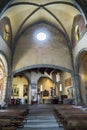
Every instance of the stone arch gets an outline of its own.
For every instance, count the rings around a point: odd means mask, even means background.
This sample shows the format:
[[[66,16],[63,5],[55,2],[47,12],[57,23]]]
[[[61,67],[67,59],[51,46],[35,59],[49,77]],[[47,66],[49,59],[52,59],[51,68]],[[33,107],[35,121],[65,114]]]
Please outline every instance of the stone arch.
[[[30,85],[31,81],[30,80],[29,73],[24,72],[26,73],[22,73],[18,72],[20,73],[16,73],[13,75],[13,79],[16,77],[20,78],[19,79],[19,83],[18,81],[17,86],[19,90],[19,91],[23,91],[17,96],[18,97],[21,99],[23,96],[25,100],[25,103],[29,103],[29,95],[30,91],[29,93],[30,89]],[[15,82],[13,82],[14,84],[11,86],[14,87],[15,83]],[[22,86],[22,88],[20,88],[20,83]],[[13,95],[12,98],[14,97]],[[13,81],[15,81],[14,79]],[[22,81],[23,81],[23,82],[22,83]],[[15,98],[16,98],[16,97],[15,97]]]
[[[43,81],[44,78],[46,80],[47,79],[54,84],[55,84],[51,77],[44,75],[43,75],[39,77],[37,81],[37,89],[38,89],[38,84],[40,81],[41,79]],[[54,87],[56,85],[53,85],[49,87]],[[43,90],[44,91],[46,88],[43,89]],[[41,84],[40,83],[40,85],[41,85]],[[39,87],[40,89],[40,86]],[[38,91],[38,90],[37,90],[37,91]]]
[[[51,101],[52,97],[56,95],[55,83],[54,82],[51,78],[52,77],[49,77],[45,75],[41,76],[40,76],[37,81],[37,95],[39,94],[40,96],[40,102],[43,103],[51,103]],[[37,97],[38,97],[39,96],[37,96]]]
[[[87,103],[87,84],[86,80],[87,74],[87,68],[86,70],[87,64],[87,48],[85,48],[81,50],[77,56],[76,60],[75,69],[76,74],[78,78],[77,89],[77,97],[79,98],[82,105],[87,105],[86,101]]]
[[[52,78],[46,75],[43,75],[39,77],[37,81],[37,86],[38,84],[38,83],[40,80],[46,78],[44,79],[48,78],[47,79],[53,82]]]

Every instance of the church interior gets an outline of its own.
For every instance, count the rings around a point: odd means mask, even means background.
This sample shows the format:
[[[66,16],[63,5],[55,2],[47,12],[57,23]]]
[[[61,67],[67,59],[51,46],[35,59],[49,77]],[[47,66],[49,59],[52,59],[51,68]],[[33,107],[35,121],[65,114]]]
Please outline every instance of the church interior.
[[[50,130],[54,127],[54,130],[87,130],[87,126],[86,122],[87,115],[86,110],[87,112],[87,1],[85,0],[23,0],[1,0],[0,3],[0,112],[1,117],[0,120],[0,130],[29,130],[27,129],[35,130]],[[36,120],[38,126],[26,125],[26,120],[28,123],[32,120],[26,116],[28,115],[32,116],[33,113],[36,119],[36,114],[40,116],[41,112],[45,117],[48,111],[48,116],[54,108],[55,118],[59,124],[52,125],[52,128],[50,128],[51,124],[46,125],[46,129],[44,126],[39,128],[40,124],[41,124],[40,119]],[[12,117],[8,117],[9,112],[15,116],[16,122]],[[11,118],[14,120],[11,123]],[[6,123],[1,123],[6,120]],[[74,113],[71,116],[70,113]],[[24,122],[25,124],[26,127],[24,127]],[[62,125],[62,128],[59,126]],[[4,117],[2,120],[3,115]],[[46,124],[46,122],[43,123]]]

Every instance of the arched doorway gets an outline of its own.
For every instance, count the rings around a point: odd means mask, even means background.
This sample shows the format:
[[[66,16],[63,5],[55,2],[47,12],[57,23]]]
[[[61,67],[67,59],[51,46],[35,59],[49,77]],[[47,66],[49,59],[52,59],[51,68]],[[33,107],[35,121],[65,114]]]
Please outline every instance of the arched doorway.
[[[12,94],[11,99],[15,99],[15,104],[19,105],[20,104],[22,103],[21,100],[24,99],[24,104],[27,104],[28,102],[28,93],[29,89],[28,84],[28,80],[23,76],[16,76],[13,78],[12,89]]]
[[[40,94],[40,103],[51,103],[51,100],[53,96],[56,96],[55,83],[54,84],[53,80],[48,77],[40,77],[37,83],[37,93]]]

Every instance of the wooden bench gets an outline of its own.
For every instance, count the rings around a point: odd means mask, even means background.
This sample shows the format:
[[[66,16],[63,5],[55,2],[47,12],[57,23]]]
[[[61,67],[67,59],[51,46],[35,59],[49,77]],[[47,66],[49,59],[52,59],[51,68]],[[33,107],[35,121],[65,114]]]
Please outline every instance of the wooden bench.
[[[27,109],[23,108],[20,107],[20,109],[16,109],[12,108],[10,109],[0,110],[0,124],[1,130],[16,130],[17,127],[23,127],[25,122],[24,122],[27,112],[26,114]]]
[[[68,123],[64,126],[65,130],[87,130],[87,120],[83,119],[78,120],[80,119],[73,119],[75,120],[70,119],[66,122]]]
[[[64,109],[64,106],[59,106],[59,109],[58,106],[55,107],[56,115],[58,117],[59,125],[62,126],[60,125],[61,123],[63,127],[67,130],[87,130],[87,111],[82,109],[79,107],[75,108],[77,107],[74,107],[70,106],[72,107],[68,106],[67,105]],[[84,123],[81,123],[82,122]]]

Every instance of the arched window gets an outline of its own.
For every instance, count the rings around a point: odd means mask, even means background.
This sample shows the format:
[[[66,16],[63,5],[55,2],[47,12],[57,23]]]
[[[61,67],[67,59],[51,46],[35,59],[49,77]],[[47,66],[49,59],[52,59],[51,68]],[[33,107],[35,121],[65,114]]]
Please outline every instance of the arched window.
[[[75,30],[75,36],[76,42],[78,42],[80,38],[80,34],[79,25],[76,25]]]
[[[10,35],[10,28],[8,24],[6,24],[5,27],[4,35],[4,39],[7,43],[8,42]]]

